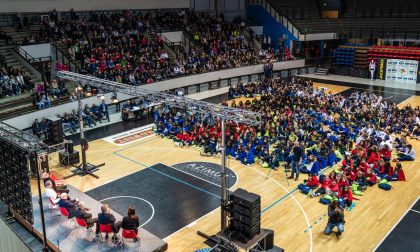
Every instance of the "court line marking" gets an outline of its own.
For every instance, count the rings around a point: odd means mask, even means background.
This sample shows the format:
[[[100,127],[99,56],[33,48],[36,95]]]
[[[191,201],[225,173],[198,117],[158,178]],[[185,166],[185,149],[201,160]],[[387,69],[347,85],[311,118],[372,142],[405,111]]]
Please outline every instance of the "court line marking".
[[[170,175],[163,172],[157,170],[152,167],[155,165],[147,166],[135,160],[129,158],[117,153],[114,153],[114,154],[119,156],[134,163],[138,164],[142,166],[150,169],[160,174],[168,177],[179,182],[189,186],[203,192],[216,197],[220,199],[220,196],[217,195],[204,189],[182,180]],[[162,165],[164,165],[163,163]]]
[[[286,188],[280,183],[276,180],[271,177],[267,177],[271,180],[276,184],[283,188],[284,191],[288,192],[289,196],[290,194],[291,196],[298,206],[303,214],[307,224],[308,228],[311,227],[309,219],[305,211],[299,202],[293,194],[294,193],[290,191]],[[310,243],[310,252],[314,251],[313,250],[313,240],[312,229],[309,229]],[[263,176],[266,176],[266,174],[256,169],[251,166],[249,166],[251,169],[260,174]]]
[[[412,209],[409,209],[412,211],[420,214],[420,211]]]
[[[420,195],[410,206],[407,210],[400,218],[395,224],[387,233],[383,238],[377,245],[373,250],[373,251],[377,251],[377,250],[379,247],[390,234],[395,228],[402,220],[413,207],[418,200],[420,200]]]
[[[263,209],[261,213],[262,213],[268,210],[272,207],[286,198],[299,189],[297,188],[294,189],[287,194],[283,196],[279,199],[274,202],[265,208]],[[332,168],[333,167],[328,167],[326,168],[325,168],[319,173],[322,174],[328,170]]]
[[[113,199],[120,198],[131,198],[141,200],[145,202],[151,206],[152,210],[152,214],[146,222],[140,225],[140,227],[142,227],[151,221],[154,216],[155,212],[154,206],[150,202],[145,199],[139,197],[131,196],[115,196],[107,198],[97,201],[100,202]]]

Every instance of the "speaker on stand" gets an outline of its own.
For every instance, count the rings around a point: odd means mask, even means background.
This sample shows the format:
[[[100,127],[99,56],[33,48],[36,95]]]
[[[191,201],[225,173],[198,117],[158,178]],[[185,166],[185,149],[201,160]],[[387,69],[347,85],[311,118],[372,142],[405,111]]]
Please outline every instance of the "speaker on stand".
[[[52,116],[47,119],[47,137],[46,142],[49,144],[55,144],[62,143],[64,139],[63,131],[62,126],[62,122],[60,118],[56,116]]]
[[[231,205],[230,212],[231,214],[229,231],[233,231],[238,233],[238,240],[245,243],[251,239],[256,235],[260,233],[261,228],[260,215],[261,207],[261,203],[260,196],[239,188],[234,192],[230,196]]]

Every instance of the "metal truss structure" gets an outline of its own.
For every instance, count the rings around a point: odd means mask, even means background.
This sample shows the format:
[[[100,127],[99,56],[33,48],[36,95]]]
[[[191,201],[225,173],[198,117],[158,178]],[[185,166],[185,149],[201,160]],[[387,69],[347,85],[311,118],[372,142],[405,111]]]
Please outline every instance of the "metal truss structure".
[[[38,154],[47,153],[47,146],[39,142],[38,138],[34,136],[24,132],[10,125],[0,121],[0,137],[22,149],[26,150],[27,152],[32,153],[36,152]]]
[[[75,82],[79,85],[95,87],[101,92],[114,92],[126,94],[135,97],[141,97],[153,103],[163,103],[170,107],[175,107],[187,110],[189,112],[201,114],[218,118],[221,122],[222,151],[221,164],[221,229],[224,230],[227,228],[228,209],[228,196],[229,192],[227,187],[226,166],[225,143],[225,122],[235,122],[239,124],[254,125],[259,125],[261,121],[260,113],[250,111],[246,110],[228,107],[192,99],[182,96],[178,96],[162,92],[148,90],[143,88],[106,80],[67,71],[59,71],[57,74],[58,77]]]
[[[260,114],[258,113],[242,109],[233,108],[196,100],[182,96],[178,96],[162,92],[148,90],[143,88],[120,83],[107,80],[66,71],[59,71],[57,74],[58,77],[78,83],[83,86],[87,85],[98,88],[102,92],[114,92],[126,94],[135,97],[141,97],[155,103],[164,103],[169,106],[187,109],[189,111],[201,114],[209,115],[227,121],[231,121],[251,125],[256,125],[260,124]]]

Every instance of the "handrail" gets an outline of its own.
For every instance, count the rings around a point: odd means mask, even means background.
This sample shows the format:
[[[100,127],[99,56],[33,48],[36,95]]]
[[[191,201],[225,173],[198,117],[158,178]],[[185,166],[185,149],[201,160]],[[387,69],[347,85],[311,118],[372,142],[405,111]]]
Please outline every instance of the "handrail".
[[[15,42],[13,48],[15,52],[22,56],[27,62],[31,64],[47,61],[51,60],[51,56],[47,56],[35,58],[30,55],[29,53],[16,43]]]
[[[81,68],[80,64],[76,61],[75,61],[64,47],[57,41],[54,41],[50,43],[56,50],[60,52],[62,56],[64,56],[69,63],[69,67],[70,67],[72,63],[75,67],[76,68],[74,72],[80,72]],[[54,55],[57,56],[57,55],[58,54]]]

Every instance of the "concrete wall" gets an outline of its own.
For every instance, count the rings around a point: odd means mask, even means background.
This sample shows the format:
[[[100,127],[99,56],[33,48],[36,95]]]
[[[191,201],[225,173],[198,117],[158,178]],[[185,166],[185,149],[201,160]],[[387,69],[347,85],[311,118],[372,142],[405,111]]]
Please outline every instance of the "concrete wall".
[[[47,12],[55,9],[58,11],[68,11],[72,8],[77,11],[88,10],[107,10],[130,9],[150,9],[173,8],[190,8],[190,0],[178,0],[174,1],[160,0],[87,0],[74,0],[70,1],[66,0],[0,0],[0,13],[30,12]]]
[[[182,42],[183,40],[183,32],[181,31],[176,31],[172,32],[165,32],[161,34],[166,37],[170,42]]]
[[[219,79],[231,78],[236,76],[240,76],[250,74],[255,74],[263,72],[263,64],[259,64],[261,65],[256,65],[244,67],[212,72],[196,75],[162,81],[147,85],[142,87],[149,90],[162,91],[170,89],[180,88],[185,86],[189,86],[194,84],[206,82],[215,81]],[[305,62],[302,58],[302,60],[297,60],[282,62],[278,62],[273,64],[273,69],[274,71],[286,69],[305,67]]]
[[[20,46],[21,50],[22,49],[32,57],[36,59],[37,58],[51,57],[51,47],[50,43],[43,43],[45,44],[28,45],[24,46]]]

